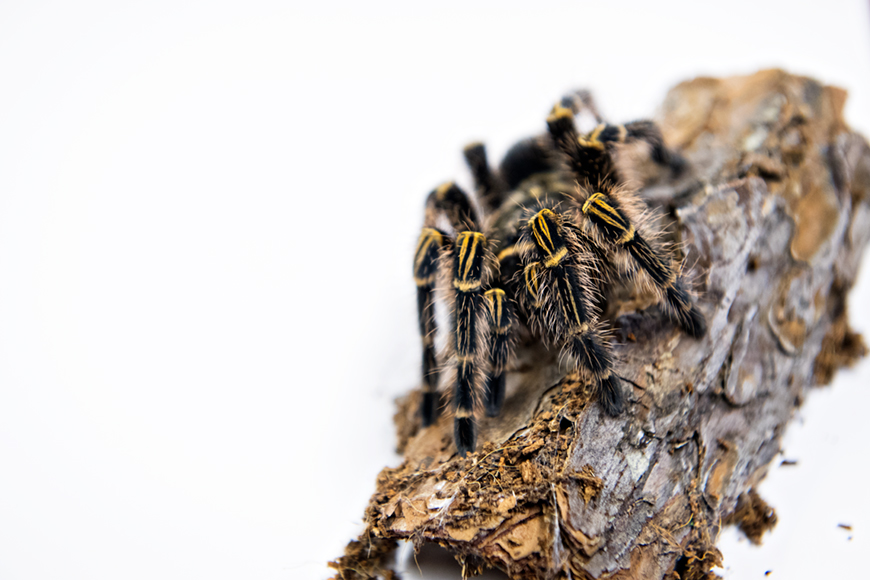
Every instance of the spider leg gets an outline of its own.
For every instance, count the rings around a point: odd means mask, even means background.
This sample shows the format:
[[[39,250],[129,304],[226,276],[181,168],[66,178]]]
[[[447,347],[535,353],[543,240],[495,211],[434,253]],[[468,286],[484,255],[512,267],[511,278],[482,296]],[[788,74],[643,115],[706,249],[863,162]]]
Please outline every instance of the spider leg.
[[[706,322],[704,316],[693,302],[684,279],[680,277],[670,258],[656,245],[644,238],[627,217],[616,198],[603,192],[597,192],[589,196],[580,209],[613,245],[628,252],[647,274],[651,280],[670,317],[688,334],[694,338],[701,338],[706,332]]]
[[[533,248],[521,235],[519,231],[509,235],[503,243],[497,254],[498,267],[500,283],[502,284],[508,295],[515,298],[523,289],[523,284],[520,283],[521,273],[524,268],[521,257]]]
[[[445,218],[449,225],[456,231],[464,229],[476,229],[478,222],[477,214],[467,195],[454,182],[445,182],[427,195],[424,225],[431,227],[435,227],[441,217]]]
[[[441,258],[448,249],[451,242],[450,237],[435,225],[443,220],[453,227],[476,223],[477,216],[466,195],[455,184],[447,182],[434,190],[427,196],[424,224],[417,245],[414,258],[414,277],[417,288],[418,320],[423,348],[422,362],[423,394],[420,410],[423,427],[431,425],[437,417],[439,396],[437,390],[440,375],[434,342],[437,330],[435,315],[435,291],[438,279],[438,271]]]
[[[504,290],[500,288],[494,288],[486,291],[484,295],[487,308],[487,321],[489,325],[489,355],[490,361],[485,390],[485,407],[488,416],[492,417],[497,416],[504,402],[505,390],[505,381],[504,372],[514,352],[513,332],[515,321],[513,310]]]
[[[538,260],[527,264],[524,270],[525,299],[530,302],[530,310],[538,313],[542,331],[556,337],[562,344],[562,352],[574,366],[586,369],[593,377],[600,402],[609,415],[615,416],[623,411],[625,398],[620,382],[613,370],[613,361],[609,345],[599,331],[596,307],[591,298],[595,288],[584,260],[591,259],[579,241],[573,237],[571,228],[565,227],[565,216],[546,208],[539,211],[525,224],[524,231],[534,242]]]
[[[627,195],[618,189],[611,176],[614,171],[612,156],[606,144],[633,138],[659,141],[661,149],[669,155],[661,142],[660,132],[650,122],[640,122],[625,126],[601,125],[587,136],[577,136],[571,111],[557,104],[547,121],[552,138],[567,158],[570,166],[581,184],[596,186],[595,194],[587,195],[581,187],[581,211],[593,225],[598,238],[617,251],[627,252],[648,275],[669,316],[690,336],[698,338],[706,334],[706,323],[704,317],[693,302],[686,283],[661,247],[642,232],[636,220],[632,221],[628,216],[631,212],[629,205],[621,203],[619,197]],[[633,137],[629,137],[629,127],[632,127]]]
[[[485,323],[485,300],[483,288],[484,260],[487,243],[485,236],[477,231],[462,231],[457,234],[452,258],[452,285],[454,292],[453,334],[456,365],[456,378],[453,400],[455,410],[454,439],[460,455],[464,456],[476,447],[476,428],[474,420],[474,410],[483,380],[483,354]]]
[[[473,143],[466,146],[463,151],[464,158],[471,172],[475,184],[476,194],[482,205],[489,212],[493,212],[500,206],[507,191],[506,185],[499,175],[490,168],[487,157],[485,146],[481,143]]]
[[[439,374],[434,342],[436,333],[435,310],[435,289],[440,255],[448,240],[446,234],[436,228],[424,227],[419,238],[414,259],[414,277],[417,288],[418,320],[423,347],[422,367],[423,383],[423,396],[420,409],[423,427],[430,426],[438,415],[438,395],[437,391]]]
[[[597,124],[605,123],[603,116],[600,113],[593,97],[590,91],[586,89],[580,89],[564,96],[560,101],[560,105],[571,110],[575,116],[580,115],[586,111],[592,116]]]
[[[674,175],[680,174],[686,166],[686,160],[676,152],[666,147],[660,129],[651,121],[645,120],[637,121],[624,125],[616,125],[601,123],[586,135],[578,135],[574,121],[574,111],[570,108],[557,103],[547,120],[549,131],[557,146],[568,158],[570,167],[581,183],[587,182],[594,186],[608,179],[614,179],[616,172],[613,153],[617,146],[639,141],[647,143],[650,148],[650,157],[657,164],[668,167]]]
[[[650,147],[650,158],[659,165],[668,167],[675,176],[680,175],[687,166],[686,160],[677,152],[665,146],[661,131],[655,123],[649,120],[640,120],[624,125],[625,131],[624,142],[629,143],[633,141],[645,141]]]
[[[418,307],[424,346],[424,377],[437,378],[434,347],[427,338],[435,333],[434,310],[434,293],[438,269],[450,280],[447,296],[451,312],[451,351],[455,364],[455,379],[452,405],[455,411],[454,438],[459,453],[463,456],[476,447],[476,431],[474,411],[484,384],[487,314],[484,283],[489,259],[487,238],[479,231],[477,215],[467,195],[453,183],[446,183],[434,190],[427,199],[425,225],[418,244],[418,251],[415,257],[415,278],[418,282]],[[424,396],[421,408],[424,425],[433,423],[437,410],[436,380],[427,380],[424,385]],[[435,224],[445,219],[455,233],[455,240],[435,228]],[[508,319],[499,318],[493,328],[508,325]]]

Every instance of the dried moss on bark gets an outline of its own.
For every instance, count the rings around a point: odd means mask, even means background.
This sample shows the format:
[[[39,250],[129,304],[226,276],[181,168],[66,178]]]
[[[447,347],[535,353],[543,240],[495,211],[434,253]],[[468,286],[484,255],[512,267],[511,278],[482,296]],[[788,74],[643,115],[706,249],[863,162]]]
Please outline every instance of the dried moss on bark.
[[[714,546],[723,522],[738,523],[754,541],[775,522],[775,515],[751,490],[763,478],[779,448],[780,436],[810,387],[829,381],[835,369],[852,363],[866,352],[862,339],[848,328],[846,299],[870,233],[870,147],[843,122],[844,91],[779,71],[765,71],[746,77],[692,80],[673,88],[664,103],[661,122],[667,142],[684,152],[693,169],[676,183],[658,174],[637,150],[625,150],[621,158],[651,205],[661,208],[684,252],[710,328],[700,341],[682,335],[658,311],[650,297],[633,288],[614,289],[606,314],[613,322],[618,373],[632,385],[629,411],[619,418],[606,417],[591,400],[582,376],[561,374],[552,355],[526,344],[508,380],[508,398],[501,418],[481,421],[481,449],[465,458],[456,456],[449,417],[421,431],[413,391],[400,405],[397,420],[403,464],[382,471],[366,513],[366,531],[333,566],[341,580],[388,575],[388,554],[398,539],[437,543],[451,550],[467,575],[496,566],[513,578],[709,578],[722,556]]]

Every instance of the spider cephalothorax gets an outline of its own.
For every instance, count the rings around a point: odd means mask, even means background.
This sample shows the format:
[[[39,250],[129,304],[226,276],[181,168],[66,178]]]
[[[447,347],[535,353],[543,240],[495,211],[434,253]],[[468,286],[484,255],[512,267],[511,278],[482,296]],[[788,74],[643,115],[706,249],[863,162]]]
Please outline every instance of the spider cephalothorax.
[[[589,376],[605,411],[615,417],[625,408],[625,394],[614,369],[611,348],[600,319],[600,294],[611,277],[628,277],[651,288],[668,316],[693,338],[706,334],[705,318],[694,304],[677,262],[642,216],[644,204],[621,180],[613,157],[619,146],[633,142],[647,142],[652,161],[677,173],[683,170],[684,159],[665,147],[659,129],[647,120],[618,126],[602,123],[586,93],[576,93],[555,106],[547,121],[549,134],[520,142],[508,152],[497,172],[490,170],[483,144],[469,145],[463,153],[474,177],[481,218],[467,195],[452,182],[440,186],[427,197],[424,224],[415,253],[414,275],[418,290],[418,309],[423,348],[423,393],[421,411],[423,427],[430,425],[438,415],[438,382],[444,368],[452,368],[452,406],[455,413],[454,440],[461,456],[476,448],[475,408],[481,403],[490,417],[498,414],[504,399],[504,372],[510,367],[518,333],[525,328],[542,342],[560,349],[564,363],[571,369],[581,369]],[[450,339],[443,353],[436,353],[435,296],[445,301],[450,313]],[[585,105],[600,123],[586,135],[577,134],[573,117]]]

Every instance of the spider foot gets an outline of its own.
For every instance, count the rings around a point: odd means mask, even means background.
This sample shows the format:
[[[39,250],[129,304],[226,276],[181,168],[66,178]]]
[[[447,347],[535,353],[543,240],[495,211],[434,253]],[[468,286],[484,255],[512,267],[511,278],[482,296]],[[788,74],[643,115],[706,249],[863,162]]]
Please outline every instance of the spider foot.
[[[469,452],[473,452],[476,446],[476,430],[472,416],[457,416],[454,425],[454,439],[458,452],[461,457],[465,457]]]
[[[614,418],[623,412],[625,405],[625,395],[621,386],[621,381],[612,373],[607,376],[600,379],[598,389],[598,399],[607,414]]]
[[[491,375],[487,377],[485,404],[485,408],[487,416],[492,417],[498,416],[504,401],[505,391],[505,378],[503,373],[496,375]]]
[[[697,339],[702,337],[706,334],[707,328],[705,317],[693,302],[682,281],[678,279],[674,284],[666,289],[666,297],[669,307],[669,313],[671,317],[681,328],[687,334],[693,338]]]

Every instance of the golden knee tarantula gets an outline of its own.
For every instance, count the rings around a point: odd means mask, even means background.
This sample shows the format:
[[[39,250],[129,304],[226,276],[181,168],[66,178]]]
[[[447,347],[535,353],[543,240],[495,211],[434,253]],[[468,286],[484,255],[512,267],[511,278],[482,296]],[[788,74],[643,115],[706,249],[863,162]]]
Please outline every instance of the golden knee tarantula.
[[[558,346],[570,369],[582,369],[590,377],[602,407],[612,417],[622,412],[626,395],[614,370],[611,348],[599,321],[599,303],[605,279],[617,276],[629,277],[652,288],[669,317],[693,338],[705,335],[706,324],[674,259],[642,219],[643,202],[622,183],[613,158],[620,145],[642,140],[648,144],[652,161],[678,174],[684,168],[684,158],[665,147],[659,130],[650,120],[617,125],[603,123],[585,91],[561,99],[547,119],[548,134],[519,142],[506,155],[497,172],[490,169],[482,143],[466,146],[464,156],[474,179],[479,206],[485,216],[482,220],[466,194],[453,183],[446,183],[428,194],[424,223],[414,257],[414,276],[418,290],[418,314],[423,346],[423,393],[420,411],[424,428],[434,422],[439,410],[437,387],[441,371],[434,341],[436,288],[450,310],[451,339],[440,360],[452,361],[454,368],[452,405],[455,412],[454,441],[461,456],[476,448],[475,410],[482,398],[487,415],[497,416],[505,396],[505,371],[510,366],[521,324],[547,344]],[[588,134],[579,135],[573,118],[586,106],[600,124]]]

